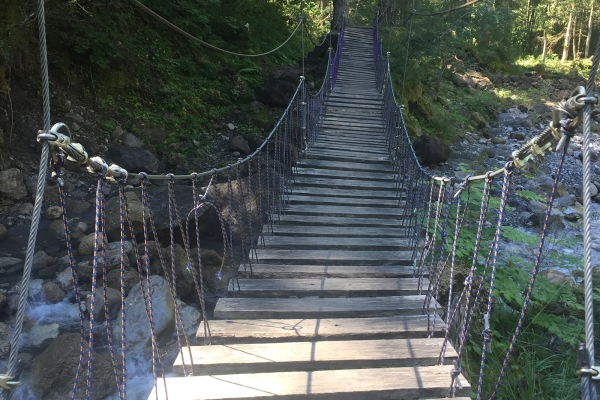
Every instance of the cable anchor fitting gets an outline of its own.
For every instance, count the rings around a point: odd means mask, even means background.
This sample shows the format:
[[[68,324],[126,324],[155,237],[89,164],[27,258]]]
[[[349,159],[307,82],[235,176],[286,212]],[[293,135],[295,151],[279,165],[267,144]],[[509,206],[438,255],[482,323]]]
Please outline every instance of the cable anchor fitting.
[[[17,380],[12,380],[14,379],[13,377],[6,374],[0,374],[0,387],[6,390],[10,390],[15,388],[21,385],[21,382]]]
[[[578,350],[579,368],[576,373],[581,376],[589,376],[593,380],[600,381],[600,367],[591,365],[588,351],[583,343],[580,343]]]

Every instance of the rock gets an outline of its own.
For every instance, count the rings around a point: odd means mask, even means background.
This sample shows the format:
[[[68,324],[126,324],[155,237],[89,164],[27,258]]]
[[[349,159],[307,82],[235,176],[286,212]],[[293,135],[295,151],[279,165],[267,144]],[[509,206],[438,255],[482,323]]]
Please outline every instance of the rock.
[[[57,323],[53,323],[51,324],[37,324],[32,327],[28,334],[29,340],[32,346],[37,347],[44,347],[57,337],[59,336],[60,332],[60,325]]]
[[[540,114],[544,114],[551,113],[552,111],[552,109],[548,106],[544,104],[537,104],[532,106],[532,108],[534,112]]]
[[[477,112],[473,112],[471,115],[471,120],[477,129],[481,129],[485,127],[487,122],[483,116],[481,116],[481,114]]]
[[[79,143],[83,146],[90,156],[92,155],[96,155],[101,149],[101,148],[96,141],[92,138],[85,138],[81,137],[83,138],[78,139]],[[79,167],[78,165],[75,170],[76,172],[79,168]]]
[[[80,131],[81,128],[80,127],[76,122],[73,122],[71,126],[71,130],[72,132],[76,132]]]
[[[168,158],[167,161],[168,164],[174,166],[181,165],[185,164],[186,160],[186,156],[181,153],[171,153]]]
[[[126,268],[124,276],[125,276],[125,294],[129,293],[132,287],[139,283],[138,273],[135,269],[131,268]],[[116,290],[120,292],[120,284],[121,274],[120,269],[113,269],[107,273],[106,278],[107,286]]]
[[[188,268],[188,262],[187,253],[181,245],[177,244],[175,246],[175,258],[176,290],[181,299],[191,294],[195,289],[193,278]],[[162,250],[163,255],[168,271],[170,271],[171,261],[171,252],[169,247]],[[152,264],[152,271],[159,271],[159,274],[164,274],[160,263],[160,259],[156,259]],[[197,258],[192,257],[192,263],[195,267],[197,264]],[[194,251],[192,254],[196,254]]]
[[[110,199],[106,204],[105,213],[106,211],[106,230],[109,241],[116,241],[120,240],[121,233],[120,228],[120,201],[118,196]],[[135,233],[141,233],[143,230],[143,208],[142,203],[134,191],[127,191],[125,194],[127,198],[130,219],[132,223]],[[156,215],[156,202],[152,202],[154,215]],[[126,225],[126,234],[131,235],[127,222]],[[166,202],[163,206],[166,208]]]
[[[122,142],[124,146],[138,148],[142,147],[143,143],[142,142],[139,138],[134,135],[130,133],[124,133],[121,137]]]
[[[440,139],[427,135],[421,135],[413,143],[413,147],[417,156],[421,159],[424,164],[435,164],[447,161],[450,155],[451,151],[450,147]]]
[[[120,291],[110,287],[107,287],[107,294],[109,318],[112,320],[117,317],[121,307],[121,296]],[[99,285],[95,293],[94,320],[101,323],[105,321],[105,305],[102,285]],[[86,309],[91,311],[91,294],[86,297]]]
[[[13,257],[1,257],[0,260],[0,269],[4,269],[4,268],[19,264],[23,262],[21,259]]]
[[[535,200],[530,200],[528,204],[528,210],[535,214],[541,213],[545,213],[547,210],[547,205],[539,201]]]
[[[45,214],[48,219],[54,220],[58,219],[62,217],[62,208],[59,206],[51,206],[46,209],[46,210]]]
[[[35,279],[30,281],[29,286],[28,299],[34,302],[44,302],[45,298],[43,290],[43,280],[41,279]]]
[[[492,143],[495,144],[505,144],[506,142],[506,138],[502,137],[492,137],[491,140]]]
[[[4,240],[7,236],[8,235],[8,231],[4,224],[0,224],[0,241]]]
[[[150,343],[150,326],[145,307],[140,285],[138,283],[132,288],[127,297],[125,304],[125,311],[127,318],[127,327],[126,344],[130,352],[139,353],[143,352]],[[169,285],[163,278],[155,275],[150,277],[150,285],[153,302],[154,322],[155,332],[157,336],[170,337],[174,329],[174,302],[170,292]],[[119,342],[121,335],[121,326],[120,324],[122,311],[120,311],[114,329],[116,341]]]
[[[50,202],[56,202],[60,200],[60,196],[57,185],[46,185],[44,189],[44,200]]]
[[[566,196],[555,198],[554,203],[555,206],[566,207],[568,207],[574,205],[576,200],[575,195],[566,195]]]
[[[276,106],[287,106],[291,100],[295,92],[296,88],[296,84],[280,79],[269,79],[266,84],[262,92],[258,93],[259,100],[264,103]]]
[[[66,294],[64,290],[54,282],[50,281],[43,284],[43,290],[47,301],[53,304],[57,303],[63,300]],[[70,274],[70,270],[68,270]]]
[[[498,121],[501,125],[508,126],[521,126],[522,123],[527,120],[531,123],[530,118],[528,114],[520,112],[518,109],[510,109],[509,112],[503,113],[498,114]]]
[[[79,246],[78,251],[80,255],[92,255],[94,251],[95,241],[95,233],[91,233],[83,238]],[[100,250],[102,245],[103,239],[102,240],[103,235],[102,232],[98,232],[98,238],[99,248]]]
[[[124,132],[121,126],[116,126],[111,135],[113,139],[117,140],[122,136]]]
[[[233,123],[229,123],[226,125],[229,130],[232,131],[236,129],[235,125]]]
[[[38,398],[58,400],[70,398],[73,384],[73,378],[76,373],[80,355],[80,333],[70,333],[61,335],[54,339],[47,349],[36,358],[31,366],[29,382],[33,391]],[[93,366],[91,398],[95,400],[101,399],[112,393],[115,389],[113,368],[110,361],[93,352]],[[79,392],[85,391],[85,379],[80,377]],[[84,356],[83,371],[87,371],[87,357]],[[88,354],[87,345],[83,354]]]
[[[67,208],[67,213],[79,214],[84,213],[90,209],[92,205],[88,202],[83,200],[79,200],[70,198],[67,198],[65,202],[66,210]]]
[[[7,299],[5,294],[3,293],[5,292],[0,291],[0,312],[4,312],[3,311],[7,304]],[[1,355],[0,358],[2,358]],[[0,336],[1,338],[1,333]]]
[[[31,216],[34,207],[33,204],[29,203],[24,203],[20,205],[18,209],[18,213],[27,216]]]
[[[107,272],[115,268],[120,267],[121,263],[121,253],[120,249],[111,249],[113,250],[106,249],[106,264]],[[126,267],[130,266],[129,258],[126,253],[123,260]]]
[[[5,322],[0,322],[0,359],[4,359],[9,355],[11,346],[10,343],[10,330],[8,324]]]
[[[595,184],[591,183],[593,184],[588,185],[590,186],[590,197],[594,197],[598,195],[598,189]],[[583,186],[581,186],[581,193],[583,193]]]
[[[229,143],[229,147],[228,145],[229,150],[233,152],[238,151],[243,154],[247,155],[251,153],[249,145],[247,141],[241,136],[235,136]]]
[[[120,241],[116,241],[114,242],[109,242],[107,246],[107,250],[119,250],[120,252],[121,247],[121,243]],[[128,255],[131,253],[133,249],[132,242],[128,241],[123,242],[125,254]]]
[[[0,172],[0,194],[4,197],[14,200],[21,200],[27,196],[27,190],[23,181],[23,174],[19,169],[15,168],[11,168]]]
[[[176,300],[180,311],[185,333],[188,335],[195,333],[198,328],[198,323],[201,319],[201,313],[195,308],[187,305],[179,300]]]
[[[265,107],[265,105],[259,101],[254,101],[250,103],[250,108],[253,112],[257,112],[263,110]]]
[[[567,274],[560,271],[549,269],[547,269],[540,272],[540,275],[546,277],[549,281],[558,285],[566,284],[571,285],[573,284],[573,280],[571,276]]]
[[[57,284],[59,288],[66,292],[71,290],[73,289],[73,285],[71,268],[69,267],[58,273],[58,274],[55,279],[55,283]]]
[[[52,266],[55,262],[55,258],[47,254],[43,251],[38,251],[33,255],[32,270],[34,272],[36,272],[47,267]]]
[[[132,173],[142,172],[153,173],[157,173],[159,169],[158,159],[148,150],[141,148],[122,146],[112,146],[109,147],[107,156],[115,163],[128,171]]]
[[[85,261],[77,263],[76,267],[76,271],[78,279],[81,282],[91,282],[92,275],[93,271],[93,268],[89,261]]]
[[[590,149],[590,160],[592,163],[596,163],[598,160],[598,153],[592,149]],[[580,151],[576,152],[573,154],[581,161],[583,161],[583,153]]]
[[[62,219],[58,220],[59,219],[55,220],[49,225],[48,230],[50,234],[58,240],[65,238],[65,234],[64,223]]]
[[[515,139],[520,141],[525,139],[526,137],[526,135],[522,132],[517,131],[513,131],[509,136],[511,139]]]

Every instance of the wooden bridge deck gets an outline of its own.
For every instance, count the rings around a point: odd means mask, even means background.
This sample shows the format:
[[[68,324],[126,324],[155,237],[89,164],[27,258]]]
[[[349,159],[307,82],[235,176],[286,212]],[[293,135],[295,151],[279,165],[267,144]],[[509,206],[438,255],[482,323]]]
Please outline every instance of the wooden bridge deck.
[[[169,399],[259,399],[276,396],[285,399],[421,399],[444,398],[449,394],[452,364],[457,352],[448,344],[444,365],[438,367],[443,321],[436,315],[434,338],[427,339],[428,317],[422,314],[424,296],[417,294],[417,282],[412,278],[411,255],[401,218],[403,204],[398,198],[386,148],[381,114],[382,100],[375,88],[371,30],[349,26],[335,90],[328,99],[322,130],[307,159],[300,163],[292,196],[281,220],[265,238],[265,248],[258,251],[260,263],[253,266],[253,275],[239,280],[241,289],[235,296],[218,300],[211,326],[213,345],[192,347],[194,376],[167,378]],[[471,388],[462,376],[463,388],[458,390],[458,396],[468,396]],[[174,363],[174,372],[183,374],[181,355]],[[190,368],[189,352],[184,351],[185,364]],[[164,398],[164,391],[159,384],[158,398]],[[199,343],[204,339],[201,326],[198,333]]]

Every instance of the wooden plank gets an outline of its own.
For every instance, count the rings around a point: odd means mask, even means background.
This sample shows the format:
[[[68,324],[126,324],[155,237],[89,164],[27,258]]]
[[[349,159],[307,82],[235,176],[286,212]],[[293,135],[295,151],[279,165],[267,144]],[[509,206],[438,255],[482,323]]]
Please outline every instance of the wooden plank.
[[[327,188],[320,187],[302,186],[297,182],[292,188],[292,193],[301,195],[330,196],[340,197],[343,196],[350,198],[359,198],[382,199],[396,199],[398,198],[396,193],[391,191],[373,190],[366,191],[349,189]]]
[[[180,352],[173,366],[174,372],[181,374],[193,370],[195,375],[215,375],[249,373],[260,373],[294,371],[336,370],[362,368],[377,368],[436,365],[442,346],[442,339],[411,338],[403,339],[301,342],[281,343],[261,343],[197,346],[191,347],[191,360],[189,352]],[[451,348],[448,348],[445,357],[450,365],[457,357],[456,352]]]
[[[356,227],[324,226],[304,226],[284,225],[274,224],[272,235],[277,237],[288,236],[298,237],[307,236],[319,236],[323,237],[327,236],[334,237],[387,238],[391,237],[395,238],[406,237],[407,233],[407,228],[377,227]]]
[[[337,217],[322,216],[300,215],[280,215],[282,217],[274,216],[276,223],[292,225],[334,226],[349,227],[392,227],[396,228],[405,226],[403,220],[399,220],[386,218],[359,218]]]
[[[300,298],[220,298],[214,310],[214,318],[219,319],[307,318],[363,318],[405,315],[422,315],[423,306],[425,295],[412,295],[410,296],[364,297],[340,298],[316,298],[312,297]],[[435,303],[432,299],[431,307],[432,311]],[[438,313],[443,312],[438,305],[437,309]]]
[[[367,217],[384,218],[402,218],[405,210],[398,208],[364,207],[357,207],[341,205],[315,205],[294,204],[285,206],[285,215],[314,215],[333,216],[357,218]]]
[[[355,251],[347,250],[290,250],[268,249],[257,249],[258,260],[262,263],[285,263],[290,264],[321,263],[331,265],[358,265],[362,264],[383,265],[408,265],[412,264],[411,258],[412,256],[412,251],[373,251],[359,250]]]
[[[295,178],[295,185],[303,185],[307,186],[346,189],[350,188],[357,190],[373,190],[397,192],[395,182],[364,181],[352,179],[334,178],[322,178],[304,177],[300,176]]]
[[[327,160],[334,161],[350,161],[370,163],[374,163],[389,164],[390,162],[389,157],[370,157],[363,154],[360,154],[340,151],[336,152],[327,152],[323,151],[319,152],[311,152],[309,149],[309,157],[317,159]]]
[[[386,296],[391,295],[395,296],[414,295],[418,294],[418,279],[408,278],[311,278],[283,279],[242,279],[237,280],[235,293],[229,292],[239,297],[258,298],[296,296],[301,297],[312,296],[333,297]],[[429,284],[428,280],[422,284],[426,288]]]
[[[349,162],[341,162],[321,160],[307,158],[298,163],[298,167],[315,168],[320,168],[332,170],[359,171],[370,171],[382,173],[393,173],[393,169],[391,165],[373,164]]]
[[[363,237],[347,238],[314,236],[308,237],[272,236],[264,236],[265,248],[276,249],[286,248],[293,249],[347,249],[358,250],[362,249],[383,250],[393,250],[408,249],[409,240],[406,238],[383,238]]]
[[[353,179],[380,181],[395,181],[393,173],[387,172],[383,173],[363,171],[353,171],[351,174],[347,171],[321,169],[305,168],[298,168],[296,172],[296,176],[307,176],[311,177],[322,176],[326,176],[330,178],[346,178],[350,177]]]
[[[380,400],[426,398],[439,398],[448,395],[452,366],[406,367],[317,371],[303,371],[272,373],[178,377],[167,378],[165,382],[168,398],[180,400],[254,399],[266,399],[276,396],[282,400],[296,400],[300,398],[314,400]],[[167,399],[162,381],[149,395],[148,400]],[[459,378],[463,384],[463,388],[456,391],[458,396],[469,396],[471,388],[462,374]]]
[[[340,266],[308,265],[289,265],[267,264],[252,264],[252,273],[248,270],[244,271],[245,267],[241,264],[238,270],[239,277],[252,276],[258,278],[304,278],[317,277],[340,278],[373,278],[377,277],[382,278],[395,278],[399,277],[412,278],[414,271],[413,266],[387,265],[364,265],[356,266],[344,265]]]
[[[325,197],[315,196],[291,195],[287,198],[290,204],[302,204],[341,205],[348,205],[372,207],[383,207],[396,208],[400,206],[404,206],[405,202],[403,201],[399,203],[396,199],[389,200],[383,199],[358,199]]]
[[[340,143],[340,141],[336,141],[332,143],[323,143],[317,142],[311,147],[311,151],[318,151],[322,150],[331,152],[336,151],[354,152],[358,154],[364,154],[368,156],[388,157],[388,151],[386,147],[382,146],[372,146],[368,144],[357,144],[353,145],[349,143]]]
[[[416,315],[412,316],[398,316],[367,318],[309,319],[278,319],[270,320],[266,319],[250,320],[210,320],[210,326],[213,344],[295,342],[322,340],[332,341],[341,340],[351,340],[413,338],[426,337],[429,329],[427,315]],[[443,320],[437,315],[430,317],[430,325],[434,327],[434,337],[444,337]],[[204,334],[202,325],[197,331],[197,339],[203,342]]]

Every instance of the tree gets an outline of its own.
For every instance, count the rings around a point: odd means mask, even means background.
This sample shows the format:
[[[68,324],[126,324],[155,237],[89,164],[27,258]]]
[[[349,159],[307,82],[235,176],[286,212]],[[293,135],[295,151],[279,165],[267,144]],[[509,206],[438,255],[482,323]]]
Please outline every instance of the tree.
[[[563,47],[563,51],[561,59],[561,63],[567,61],[568,57],[570,41],[570,37],[573,19],[573,14],[571,13],[573,12],[569,13],[569,17],[564,40]]]
[[[592,32],[593,15],[594,9],[594,0],[592,0],[591,3],[589,18],[588,23],[588,27],[586,40],[585,47],[585,53],[584,53],[586,58],[589,57],[589,53],[591,40]]]
[[[334,5],[333,14],[333,18],[331,24],[331,30],[335,31],[339,31],[341,27],[343,22],[347,22],[348,17],[349,13],[349,0],[333,0],[333,7]]]

